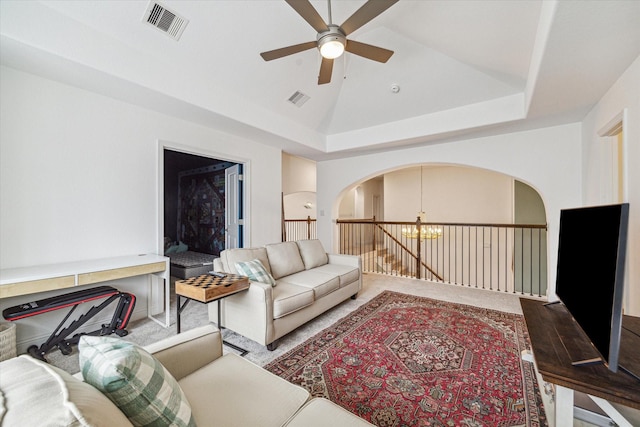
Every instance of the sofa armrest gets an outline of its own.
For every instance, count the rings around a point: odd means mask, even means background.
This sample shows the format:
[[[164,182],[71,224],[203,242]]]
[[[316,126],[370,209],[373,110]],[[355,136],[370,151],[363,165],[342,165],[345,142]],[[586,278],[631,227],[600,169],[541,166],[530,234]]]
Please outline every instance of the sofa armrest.
[[[359,268],[361,270],[362,263],[360,255],[335,254],[328,254],[328,263],[331,264],[347,265]]]
[[[155,356],[176,379],[179,380],[222,356],[222,340],[220,332],[212,323],[207,325],[189,330],[162,340],[144,347],[148,351]]]
[[[264,345],[271,341],[267,341],[273,332],[273,289],[271,285],[258,282],[251,281],[249,289],[235,294],[221,300],[222,312],[222,324],[226,327],[248,338]],[[209,321],[217,323],[218,304],[208,304]]]

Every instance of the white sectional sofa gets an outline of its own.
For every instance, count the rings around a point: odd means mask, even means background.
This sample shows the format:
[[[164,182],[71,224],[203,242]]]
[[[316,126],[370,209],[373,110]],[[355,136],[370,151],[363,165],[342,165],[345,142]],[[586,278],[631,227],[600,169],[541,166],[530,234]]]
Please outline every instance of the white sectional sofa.
[[[257,248],[244,248],[224,250],[214,262],[214,271],[239,274],[238,264],[258,260],[275,280],[275,284],[265,283],[251,279],[251,287],[246,291],[223,299],[221,306],[221,320],[223,326],[263,345],[272,350],[276,348],[278,339],[322,313],[349,298],[355,298],[362,286],[361,260],[359,256],[335,254],[327,254],[319,240],[301,240],[294,242],[276,243]],[[217,304],[208,304],[210,321],[217,322]]]
[[[223,355],[221,334],[215,326],[209,324],[171,337],[144,348],[155,357],[177,382],[188,403],[191,418],[198,427],[212,426],[239,427],[254,426],[269,427],[372,426],[369,423],[328,400],[321,398],[312,398],[306,390],[285,380],[234,354]],[[132,419],[127,417],[127,409],[118,406],[97,388],[82,380],[82,373],[72,375],[26,354],[0,362],[0,424],[4,427],[47,426],[100,426],[109,427],[132,426]],[[155,398],[148,406],[157,405],[158,396],[149,391]],[[138,387],[141,380],[137,379],[128,381]],[[147,379],[151,388],[158,382]],[[171,421],[170,425],[183,425]],[[168,425],[165,419],[164,423],[153,425]],[[118,383],[126,381],[119,378]]]

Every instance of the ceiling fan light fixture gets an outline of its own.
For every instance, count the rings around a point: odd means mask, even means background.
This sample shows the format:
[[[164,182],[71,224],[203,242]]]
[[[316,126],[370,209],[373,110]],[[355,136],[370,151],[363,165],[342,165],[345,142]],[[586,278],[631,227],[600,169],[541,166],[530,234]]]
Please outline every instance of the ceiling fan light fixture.
[[[344,53],[346,44],[346,37],[337,31],[332,29],[329,32],[321,34],[318,40],[318,48],[323,57],[329,59],[334,59],[340,57]]]
[[[328,10],[328,24],[322,17],[311,3],[311,0],[283,0],[290,6],[317,32],[316,40],[259,53],[265,61],[269,61],[302,52],[316,47],[322,56],[318,78],[318,85],[330,83],[334,62],[333,60],[343,55],[345,51],[364,58],[382,63],[386,63],[393,53],[393,51],[353,40],[347,40],[347,36],[355,31],[385,11],[400,0],[368,0],[345,21],[339,26],[332,23],[331,0],[327,0]]]
[[[344,53],[345,47],[343,43],[337,39],[335,40],[328,40],[320,46],[320,52],[323,57],[329,59],[334,59],[340,57]]]

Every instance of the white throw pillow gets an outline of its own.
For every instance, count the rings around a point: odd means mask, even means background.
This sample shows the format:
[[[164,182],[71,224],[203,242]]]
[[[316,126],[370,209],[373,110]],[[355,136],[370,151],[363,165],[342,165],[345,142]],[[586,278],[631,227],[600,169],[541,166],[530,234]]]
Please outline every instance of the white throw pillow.
[[[87,383],[56,367],[27,355],[22,355],[2,362],[0,369],[0,401],[4,400],[4,409],[0,408],[0,426],[81,426],[106,427],[131,425],[125,415],[102,393]]]

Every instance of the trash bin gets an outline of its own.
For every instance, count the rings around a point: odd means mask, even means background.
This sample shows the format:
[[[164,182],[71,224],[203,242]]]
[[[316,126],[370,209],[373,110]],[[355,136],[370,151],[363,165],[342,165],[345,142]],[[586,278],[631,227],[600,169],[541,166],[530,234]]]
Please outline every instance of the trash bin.
[[[16,356],[17,355],[16,344],[16,323],[0,323],[0,361],[6,360]]]

